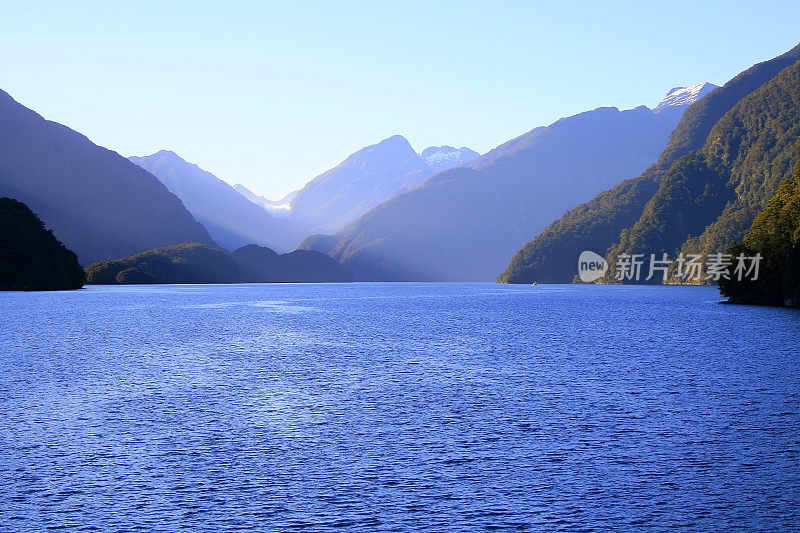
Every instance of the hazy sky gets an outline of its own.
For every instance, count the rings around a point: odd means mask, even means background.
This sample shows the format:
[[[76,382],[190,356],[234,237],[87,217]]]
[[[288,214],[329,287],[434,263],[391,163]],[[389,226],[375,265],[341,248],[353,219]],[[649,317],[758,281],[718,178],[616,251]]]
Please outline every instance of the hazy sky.
[[[799,42],[800,2],[663,2],[412,2],[228,2],[17,2],[0,8],[0,88],[46,117],[65,124],[123,155],[146,155],[166,147],[232,183],[240,182],[271,197],[280,196],[336,164],[355,150],[397,133],[406,136],[418,152],[430,145],[468,146],[482,153],[534,127],[547,124],[560,117],[600,106],[654,106],[671,87],[706,81],[720,84],[750,65],[782,53]]]

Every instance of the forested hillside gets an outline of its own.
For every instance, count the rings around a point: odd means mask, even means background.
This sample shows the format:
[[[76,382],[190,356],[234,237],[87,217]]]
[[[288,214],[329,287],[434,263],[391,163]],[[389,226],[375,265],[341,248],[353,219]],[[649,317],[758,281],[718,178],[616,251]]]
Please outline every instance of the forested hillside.
[[[13,199],[2,197],[0,201],[0,290],[54,290],[79,289],[84,285],[85,277],[74,253],[61,244],[28,207]]]
[[[794,146],[800,136],[800,62],[797,62],[739,102],[715,124],[702,148],[687,155],[676,161],[662,179],[658,190],[645,207],[639,221],[621,234],[621,242],[610,250],[609,257],[613,258],[622,253],[643,253],[648,258],[650,253],[674,255],[679,248],[685,253],[708,253],[721,251],[734,240],[741,240],[746,230],[776,191],[780,183],[790,176],[795,157]]]
[[[693,151],[703,147],[713,127],[741,100],[775,77],[783,70],[800,60],[800,45],[782,55],[753,66],[689,107],[670,136],[668,144],[655,163],[637,178],[627,180],[570,211],[552,223],[514,255],[507,269],[499,277],[500,281],[510,283],[529,283],[534,281],[554,283],[570,283],[575,275],[578,255],[585,250],[592,250],[602,255],[623,238],[622,233],[641,219],[645,208],[659,189],[662,181],[675,164],[676,173],[697,161],[695,156],[686,157]],[[677,247],[686,240],[689,233],[671,235]],[[791,84],[791,75],[787,74],[785,82]],[[786,122],[781,115],[777,122]],[[702,173],[709,170],[698,166]],[[709,200],[714,195],[709,190]],[[646,253],[657,253],[657,249]],[[640,224],[642,231],[647,227]]]
[[[759,266],[758,278],[753,281],[750,276],[742,276],[742,280],[733,272],[735,265],[729,270],[729,279],[720,279],[720,292],[734,303],[773,305],[785,305],[800,308],[800,161],[795,166],[793,176],[782,183],[766,207],[757,217],[741,243],[734,244],[728,251],[734,258],[742,254],[748,257],[753,257],[759,254],[763,257]],[[800,143],[795,149],[800,152]]]

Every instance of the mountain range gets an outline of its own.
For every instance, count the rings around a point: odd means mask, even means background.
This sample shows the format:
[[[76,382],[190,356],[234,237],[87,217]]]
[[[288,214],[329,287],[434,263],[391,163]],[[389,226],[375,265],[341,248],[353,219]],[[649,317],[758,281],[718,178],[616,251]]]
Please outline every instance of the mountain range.
[[[73,250],[82,265],[129,256],[148,250],[190,242],[233,250],[249,244],[257,244],[281,251],[293,250],[309,232],[310,226],[333,227],[349,222],[384,199],[416,185],[434,172],[467,162],[478,154],[466,148],[430,147],[417,155],[403,137],[396,136],[355,153],[336,168],[313,180],[307,187],[276,202],[259,197],[241,185],[234,187],[167,149],[148,156],[126,158],[93,143],[83,135],[64,126],[47,120],[16,102],[6,93],[0,91],[0,193],[27,205],[68,249]],[[315,191],[322,187],[334,196],[315,206]]]
[[[0,91],[0,195],[20,201],[33,211],[65,246],[77,254],[79,262],[84,265],[100,260],[127,256],[147,249],[183,242],[214,244],[206,229],[191,216],[179,199],[152,175],[115,152],[96,145],[83,135],[60,124],[49,121],[18,103],[7,93]]]
[[[81,264],[92,263],[90,281],[109,278],[115,283],[268,281],[327,281],[351,279],[366,281],[481,281],[495,278],[508,283],[573,282],[579,253],[587,249],[603,254],[612,267],[602,282],[614,281],[614,261],[621,254],[708,254],[732,249],[764,254],[772,281],[757,286],[723,285],[733,301],[797,303],[794,283],[798,240],[792,218],[796,210],[797,141],[800,136],[800,47],[747,69],[719,88],[709,83],[673,88],[654,109],[601,107],[536,128],[481,155],[465,147],[433,146],[418,152],[399,134],[360,150],[280,200],[271,201],[241,185],[231,185],[168,150],[128,160],[64,126],[44,119],[0,91],[0,196],[7,196],[12,220],[52,232],[28,258],[55,257],[54,268],[69,264],[71,249]]]
[[[560,120],[546,127],[538,127],[459,167],[435,174],[414,190],[398,195],[374,208],[352,224],[332,236],[311,236],[300,247],[329,253],[362,280],[477,281],[494,279],[518,248],[563,212],[627,177],[640,173],[657,157],[684,110],[693,99],[700,98],[715,87],[710,84],[701,84],[679,98],[671,98],[654,111],[642,106],[624,112],[612,107],[600,108]]]
[[[214,241],[230,250],[249,244],[258,244],[282,251],[294,250],[305,236],[320,231],[336,231],[383,201],[399,193],[412,189],[437,171],[466,163],[479,155],[468,148],[456,149],[448,146],[430,147],[418,155],[404,137],[397,135],[359,150],[336,167],[313,179],[302,189],[290,193],[278,201],[272,201],[253,192],[241,184],[231,186],[220,178],[183,159],[172,151],[164,150],[148,156],[134,156],[129,159],[158,178],[172,193],[179,197],[190,213],[207,228]]]
[[[798,94],[796,64],[800,58],[799,45],[786,53],[749,68],[688,108],[655,163],[639,176],[621,183],[567,212],[519,250],[499,279],[511,283],[552,282],[570,283],[576,273],[578,256],[585,249],[607,255],[607,260],[613,265],[618,254],[622,252],[652,254],[718,250],[734,239],[740,239],[758,211],[762,209],[781,181],[789,175],[794,157],[791,148],[798,136],[797,122]]]
[[[414,189],[434,173],[462,165],[476,158],[479,154],[467,148],[456,149],[448,146],[426,148],[418,155],[406,138],[396,135],[357,151],[334,168],[316,177],[303,187],[291,200],[292,217],[310,233],[334,233],[382,202],[398,194]]]
[[[259,244],[280,251],[293,250],[304,235],[285,219],[277,217],[245,197],[233,187],[213,174],[183,159],[171,151],[163,150],[148,156],[128,158],[133,162],[158,178],[168,189],[180,199],[191,214],[205,226],[214,241],[225,249],[232,250],[248,244]]]

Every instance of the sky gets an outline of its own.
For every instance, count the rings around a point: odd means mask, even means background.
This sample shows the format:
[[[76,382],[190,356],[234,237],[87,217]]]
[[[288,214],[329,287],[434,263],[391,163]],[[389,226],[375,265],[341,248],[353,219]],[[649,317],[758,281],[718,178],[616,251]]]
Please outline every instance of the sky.
[[[599,106],[654,107],[670,88],[708,81],[720,85],[751,65],[782,53],[799,43],[800,2],[612,2],[463,1],[285,2],[40,2],[32,1],[0,6],[0,88],[40,114],[83,133],[96,143],[130,157],[169,149],[232,184],[240,183],[275,200],[333,166],[360,148],[395,134],[405,135],[418,152],[431,145],[467,146],[482,153],[535,127]]]

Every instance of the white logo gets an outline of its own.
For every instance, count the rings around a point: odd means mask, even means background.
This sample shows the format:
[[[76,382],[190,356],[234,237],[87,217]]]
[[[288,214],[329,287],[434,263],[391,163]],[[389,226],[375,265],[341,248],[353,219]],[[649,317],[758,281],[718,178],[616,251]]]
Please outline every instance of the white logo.
[[[604,276],[608,268],[608,264],[603,257],[592,251],[583,251],[579,257],[578,264],[579,278],[585,283],[590,283]]]

